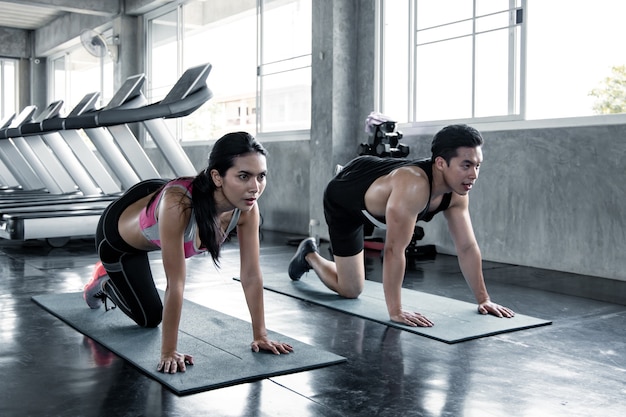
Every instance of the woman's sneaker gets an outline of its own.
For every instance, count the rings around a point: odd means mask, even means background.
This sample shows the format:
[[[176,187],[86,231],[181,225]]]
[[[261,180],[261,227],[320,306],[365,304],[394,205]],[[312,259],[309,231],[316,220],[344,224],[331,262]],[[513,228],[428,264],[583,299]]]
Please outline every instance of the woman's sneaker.
[[[310,265],[305,258],[307,254],[318,251],[315,238],[311,237],[303,240],[299,245],[295,254],[292,258],[289,264],[288,271],[290,278],[295,281],[299,280],[304,273],[312,269]]]
[[[103,289],[104,284],[108,281],[109,277],[100,260],[95,265],[91,280],[84,286],[83,297],[86,302],[91,309],[96,309],[100,307],[106,299],[106,295]]]

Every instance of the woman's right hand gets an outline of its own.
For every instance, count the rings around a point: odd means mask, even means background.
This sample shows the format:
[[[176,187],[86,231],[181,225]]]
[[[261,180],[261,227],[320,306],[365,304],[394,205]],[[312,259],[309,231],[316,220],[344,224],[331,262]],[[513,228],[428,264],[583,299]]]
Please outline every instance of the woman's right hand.
[[[184,373],[186,370],[186,365],[193,365],[193,358],[191,355],[183,354],[176,352],[172,352],[174,353],[162,354],[160,361],[157,367],[157,371],[161,372],[174,374],[179,371]]]

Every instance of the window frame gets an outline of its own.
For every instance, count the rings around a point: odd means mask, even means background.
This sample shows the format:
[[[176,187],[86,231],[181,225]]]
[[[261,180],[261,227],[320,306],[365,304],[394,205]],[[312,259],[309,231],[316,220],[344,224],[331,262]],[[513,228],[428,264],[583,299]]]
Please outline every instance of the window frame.
[[[257,0],[256,13],[256,20],[257,24],[256,31],[257,36],[255,40],[257,55],[256,60],[257,64],[255,102],[256,107],[255,124],[255,132],[250,132],[265,142],[272,141],[305,140],[310,139],[310,111],[309,115],[309,129],[272,131],[262,132],[261,117],[263,97],[264,92],[263,87],[263,72],[262,57],[264,53],[262,40],[263,32],[262,28],[263,20],[263,0]],[[152,52],[150,47],[152,40],[152,33],[150,26],[152,20],[176,10],[177,20],[176,34],[177,38],[177,65],[178,77],[185,71],[183,61],[185,36],[184,31],[184,6],[192,0],[179,0],[162,6],[143,15],[144,27],[145,27],[144,40],[146,47],[143,56],[148,84],[152,78]],[[192,146],[207,143],[213,143],[217,138],[189,141],[182,139],[181,144]],[[176,132],[172,132],[177,137],[181,137],[183,120],[175,120]],[[148,101],[153,102],[150,85],[146,89],[146,94]],[[150,141],[145,141],[147,145],[152,146]],[[293,59],[302,57],[290,57]],[[311,68],[311,63],[307,66]],[[299,65],[296,69],[301,69]],[[310,58],[312,53],[308,54]],[[267,64],[276,64],[272,62]]]
[[[6,58],[0,57],[0,120],[4,120],[9,117],[18,113],[19,109],[19,97],[20,93],[19,86],[19,66],[20,64],[18,59]],[[5,92],[6,90],[6,84],[10,82],[13,86],[13,99],[11,105],[8,106]],[[5,70],[7,63],[11,63],[13,66],[13,80],[10,81],[5,74]]]
[[[408,122],[398,124],[405,134],[433,134],[443,126],[452,122],[471,124],[482,131],[493,131],[547,128],[626,124],[626,113],[532,119],[526,119],[527,93],[527,44],[528,0],[520,0],[520,4],[516,9],[522,9],[523,17],[519,39],[520,57],[519,88],[519,113],[499,116],[478,117],[415,121],[415,78],[416,74],[415,51],[415,29],[417,17],[416,0],[407,0],[410,9],[409,28],[409,56],[410,64],[409,91],[410,89],[408,112],[410,118]],[[391,0],[377,0],[375,5],[376,33],[376,69],[375,102],[378,110],[384,113],[383,93],[384,85],[384,67],[383,58],[385,17],[384,12],[384,3]],[[511,99],[510,91],[513,87],[514,77],[509,69],[509,100]],[[512,54],[509,54],[509,68],[511,68]],[[472,91],[472,101],[475,101],[475,91]],[[510,5],[515,5],[515,0],[509,0]]]
[[[68,112],[79,102],[71,102],[73,87],[72,78],[72,71],[66,68],[72,64],[71,58],[72,54],[83,49],[79,39],[76,39],[61,51],[47,57],[46,65],[47,65],[46,71],[49,80],[47,88],[47,96],[55,100],[63,99],[64,103],[64,110]],[[105,94],[107,81],[111,84],[109,94],[113,96],[114,65],[109,54],[99,58],[94,57],[94,61],[98,61],[97,68],[99,79],[97,85],[97,90],[100,94],[98,105],[104,107],[111,98]],[[65,82],[61,93],[55,90],[55,70],[54,63],[61,59],[64,61],[64,74]],[[112,37],[112,28],[102,30],[101,34],[108,43]],[[96,90],[85,91],[86,94]],[[76,82],[73,86],[76,87]]]

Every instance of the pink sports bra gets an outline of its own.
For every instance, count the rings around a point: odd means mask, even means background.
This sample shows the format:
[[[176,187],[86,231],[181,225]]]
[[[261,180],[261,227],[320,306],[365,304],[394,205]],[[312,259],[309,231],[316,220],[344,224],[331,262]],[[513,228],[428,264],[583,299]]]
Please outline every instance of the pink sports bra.
[[[161,248],[160,238],[158,228],[158,220],[156,214],[165,190],[172,187],[178,187],[184,189],[187,197],[191,199],[192,182],[191,178],[174,179],[167,183],[155,198],[151,204],[140,212],[139,222],[142,233],[146,239]],[[187,258],[206,252],[206,249],[198,248],[196,244],[197,226],[194,215],[193,207],[192,209],[190,220],[184,232],[184,256]],[[231,220],[224,235],[224,240],[236,226],[240,215],[240,209],[235,209]]]

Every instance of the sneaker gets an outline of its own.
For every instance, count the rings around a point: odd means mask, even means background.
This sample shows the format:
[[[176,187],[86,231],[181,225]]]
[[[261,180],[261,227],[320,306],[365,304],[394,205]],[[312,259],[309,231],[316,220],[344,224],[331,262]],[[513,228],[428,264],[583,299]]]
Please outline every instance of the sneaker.
[[[84,286],[83,297],[91,309],[96,309],[100,307],[106,299],[106,295],[103,289],[104,284],[109,278],[105,269],[99,260],[95,265],[91,280]]]
[[[299,245],[295,254],[292,258],[289,264],[288,271],[290,278],[295,281],[299,280],[303,274],[312,268],[305,258],[307,254],[318,251],[315,238],[311,237],[303,240]]]

